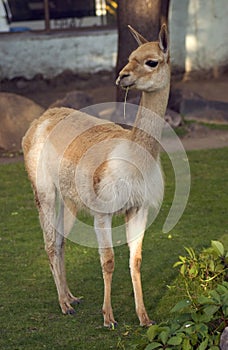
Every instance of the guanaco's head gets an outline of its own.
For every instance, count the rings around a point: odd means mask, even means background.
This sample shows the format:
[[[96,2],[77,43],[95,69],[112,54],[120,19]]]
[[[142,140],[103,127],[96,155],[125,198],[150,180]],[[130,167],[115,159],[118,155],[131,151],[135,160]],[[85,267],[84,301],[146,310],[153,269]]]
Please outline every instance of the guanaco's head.
[[[152,42],[148,42],[146,39],[130,26],[128,26],[130,31],[139,45],[137,49],[130,54],[128,64],[122,69],[115,83],[123,88],[134,88],[141,91],[151,92],[162,89],[170,82],[169,46],[168,35],[166,24],[163,24],[160,31],[158,41]]]

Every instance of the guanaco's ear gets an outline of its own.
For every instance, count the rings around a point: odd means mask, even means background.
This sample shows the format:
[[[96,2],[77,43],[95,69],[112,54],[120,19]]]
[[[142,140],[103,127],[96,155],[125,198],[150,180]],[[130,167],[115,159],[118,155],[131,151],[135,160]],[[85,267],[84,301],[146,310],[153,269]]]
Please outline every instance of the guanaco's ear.
[[[128,27],[131,33],[137,42],[139,46],[148,42],[148,40],[147,40],[140,34],[134,29],[129,25],[128,26]]]
[[[168,32],[166,24],[163,24],[159,33],[159,46],[161,50],[165,53],[167,53],[169,49],[169,43]]]

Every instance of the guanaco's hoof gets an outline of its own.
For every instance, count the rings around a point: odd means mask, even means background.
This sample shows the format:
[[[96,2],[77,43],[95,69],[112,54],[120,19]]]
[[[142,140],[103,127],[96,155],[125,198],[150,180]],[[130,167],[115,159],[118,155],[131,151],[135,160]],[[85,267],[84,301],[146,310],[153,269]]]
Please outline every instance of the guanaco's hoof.
[[[72,308],[71,308],[66,311],[66,315],[75,315],[76,313],[76,311]]]
[[[156,322],[152,320],[147,324],[146,323],[145,327],[149,327],[156,324]]]
[[[75,298],[72,302],[71,300],[71,305],[77,305],[81,303],[82,301],[83,303],[83,300],[79,298]]]
[[[110,322],[109,329],[111,330],[115,330],[117,328],[118,324],[117,322],[112,322],[111,324]]]

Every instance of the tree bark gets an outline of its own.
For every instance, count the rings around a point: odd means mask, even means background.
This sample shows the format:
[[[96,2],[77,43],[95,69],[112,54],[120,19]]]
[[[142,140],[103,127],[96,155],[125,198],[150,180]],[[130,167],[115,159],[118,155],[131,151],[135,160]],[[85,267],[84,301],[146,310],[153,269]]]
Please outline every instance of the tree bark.
[[[127,25],[129,24],[141,34],[149,41],[157,40],[161,24],[165,22],[168,23],[168,14],[169,4],[170,0],[118,0],[117,18],[118,32],[118,53],[116,69],[116,75],[118,75],[119,71],[126,65],[128,58],[131,52],[137,48],[137,44],[132,36],[129,31]],[[123,101],[125,93],[118,88],[117,91],[117,101]]]

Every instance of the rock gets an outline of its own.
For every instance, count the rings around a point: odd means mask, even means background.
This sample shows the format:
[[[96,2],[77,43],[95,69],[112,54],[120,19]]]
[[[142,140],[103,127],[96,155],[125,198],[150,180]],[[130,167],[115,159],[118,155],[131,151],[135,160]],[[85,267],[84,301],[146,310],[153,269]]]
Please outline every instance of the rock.
[[[63,99],[60,99],[53,103],[49,108],[58,107],[66,107],[76,109],[78,110],[85,107],[89,106],[93,104],[93,101],[91,96],[83,92],[77,90],[73,90],[75,91],[68,92]]]
[[[0,97],[0,148],[4,150],[8,150],[17,151],[21,149],[21,142],[22,138],[29,127],[31,122],[42,114],[44,110],[43,108],[31,100],[22,96],[10,93],[0,92]]]
[[[174,128],[179,126],[182,125],[182,118],[180,114],[168,108],[167,108],[165,116],[165,121],[169,123],[168,124],[172,127],[174,127]]]
[[[205,99],[199,95],[190,91],[177,89],[171,89],[170,97],[169,102],[169,108],[170,108],[179,113],[183,116],[185,120],[192,120],[201,122],[227,124],[228,122],[228,103],[226,102],[210,100]]]
[[[220,339],[220,349],[223,350],[228,350],[228,327],[226,327],[223,332]]]
[[[198,94],[194,93],[194,92],[182,89],[175,88],[171,88],[170,93],[168,104],[168,108],[177,112],[177,113],[181,113],[184,112],[183,109],[183,101],[188,100],[193,100],[197,101],[198,100],[202,100],[201,96]]]
[[[190,113],[186,113],[184,116],[185,121],[186,120],[190,120],[212,124],[228,124],[228,103],[227,106],[227,111],[224,111],[218,108],[218,109],[207,107],[201,109],[197,109],[194,111]]]

